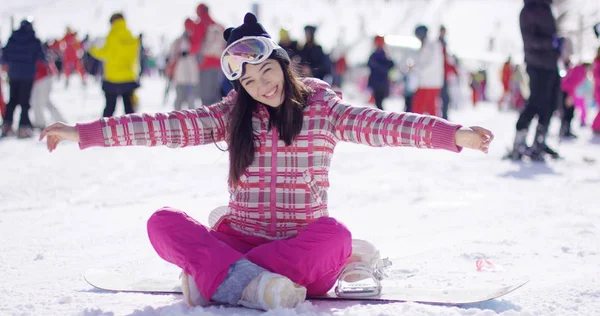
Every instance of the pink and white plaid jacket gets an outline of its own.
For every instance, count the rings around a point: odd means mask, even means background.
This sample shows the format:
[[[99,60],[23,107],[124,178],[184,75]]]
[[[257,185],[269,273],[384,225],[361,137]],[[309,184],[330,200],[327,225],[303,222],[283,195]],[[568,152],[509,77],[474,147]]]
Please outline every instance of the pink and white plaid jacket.
[[[253,116],[253,126],[258,136],[255,146],[255,157],[253,162],[245,171],[237,185],[229,187],[230,199],[227,213],[220,219],[236,230],[246,234],[272,239],[279,239],[293,236],[303,227],[317,218],[328,215],[327,203],[328,173],[331,159],[337,142],[345,141],[379,147],[384,146],[408,146],[422,148],[438,148],[459,152],[454,140],[456,131],[461,127],[436,117],[404,113],[383,112],[373,108],[349,106],[325,82],[310,78],[302,81],[313,90],[304,109],[304,121],[302,130],[290,147],[279,139],[276,128],[268,129],[269,113],[264,105],[259,105]],[[128,146],[137,145],[150,146],[165,145],[173,148],[207,144],[226,140],[227,128],[236,94],[233,90],[222,102],[209,106],[196,109],[154,114],[132,114],[119,117],[104,118],[87,124],[76,124],[80,137],[80,148],[84,149],[92,146]]]

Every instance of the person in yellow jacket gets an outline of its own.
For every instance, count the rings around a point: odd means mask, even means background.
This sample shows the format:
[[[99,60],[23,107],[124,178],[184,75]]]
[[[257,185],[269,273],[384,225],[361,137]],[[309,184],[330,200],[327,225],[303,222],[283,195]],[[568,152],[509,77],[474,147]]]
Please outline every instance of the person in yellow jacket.
[[[106,102],[106,106],[103,113],[103,117],[108,117],[113,116],[116,106],[117,98],[121,96],[126,114],[134,113],[133,102],[134,91],[139,87],[138,79],[139,69],[139,38],[132,35],[126,24],[123,14],[119,13],[115,13],[110,17],[111,29],[107,36],[103,47],[91,47],[90,54],[94,57],[102,61],[104,66],[104,71],[102,87],[105,94]]]

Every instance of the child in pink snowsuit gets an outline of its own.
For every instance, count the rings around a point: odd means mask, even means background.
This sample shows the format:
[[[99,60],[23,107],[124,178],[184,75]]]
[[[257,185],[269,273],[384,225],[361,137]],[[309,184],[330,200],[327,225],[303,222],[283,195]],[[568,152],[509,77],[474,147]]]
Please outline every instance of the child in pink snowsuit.
[[[328,213],[327,192],[329,185],[328,172],[335,145],[343,141],[375,146],[405,146],[443,149],[458,152],[465,147],[487,152],[493,136],[490,131],[479,127],[465,128],[436,117],[406,113],[384,112],[376,109],[350,106],[324,82],[313,78],[300,78],[292,71],[287,53],[274,42],[252,14],[248,13],[240,27],[227,29],[223,34],[228,43],[221,59],[223,72],[235,88],[219,103],[195,109],[155,114],[131,114],[119,117],[110,117],[74,126],[57,123],[44,130],[40,138],[47,137],[47,147],[52,152],[61,140],[78,140],[81,150],[92,146],[168,146],[173,148],[227,142],[230,158],[229,183],[230,198],[226,213],[211,227],[205,226],[180,210],[164,207],[154,213],[147,222],[150,241],[160,257],[184,269],[182,286],[187,304],[204,306],[210,301],[248,306],[266,310],[279,307],[294,307],[305,300],[305,296],[323,295],[332,288],[352,251],[350,230]]]
[[[578,96],[576,92],[578,87],[583,83],[586,77],[591,64],[580,64],[568,69],[567,74],[561,80],[561,88],[564,92],[566,100],[563,101],[565,105],[564,104],[561,132],[561,136],[567,136],[572,135],[570,127],[572,118],[573,118],[574,107],[580,109],[582,117],[582,122],[585,122],[585,98]]]
[[[597,51],[597,54],[592,65],[593,76],[594,80],[594,96],[596,104],[600,109],[600,46]],[[600,133],[600,111],[599,111],[593,122],[592,126],[592,130],[596,133]]]

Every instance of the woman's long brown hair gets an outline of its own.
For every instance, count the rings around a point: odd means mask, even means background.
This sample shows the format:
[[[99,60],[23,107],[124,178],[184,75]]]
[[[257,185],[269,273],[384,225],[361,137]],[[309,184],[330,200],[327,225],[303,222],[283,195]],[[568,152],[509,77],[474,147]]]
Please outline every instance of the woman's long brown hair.
[[[229,183],[236,185],[247,167],[251,165],[254,159],[255,139],[258,139],[252,125],[252,114],[256,109],[258,102],[251,97],[237,81],[238,89],[237,99],[231,114],[231,120],[229,125],[228,146],[230,162],[229,175]],[[287,146],[291,145],[296,136],[301,132],[303,121],[303,109],[306,104],[307,98],[311,90],[303,84],[292,67],[285,64],[280,59],[276,59],[282,68],[284,80],[283,86],[284,92],[284,102],[279,108],[269,108],[270,115],[269,128],[276,127],[279,133],[279,138],[283,140]]]

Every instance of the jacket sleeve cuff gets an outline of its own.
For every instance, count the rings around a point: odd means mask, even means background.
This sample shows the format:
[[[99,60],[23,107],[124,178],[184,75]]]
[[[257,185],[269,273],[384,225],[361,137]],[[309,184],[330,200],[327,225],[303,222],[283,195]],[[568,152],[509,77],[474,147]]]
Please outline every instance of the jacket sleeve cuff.
[[[439,149],[443,149],[455,152],[462,152],[462,147],[457,146],[455,140],[456,131],[462,127],[461,125],[451,123],[443,119],[439,119],[433,127],[432,132],[432,144],[433,148]]]
[[[76,124],[76,128],[78,132],[80,140],[79,141],[79,146],[81,150],[91,147],[97,146],[106,147],[105,143],[101,125],[100,120],[97,120],[92,122],[86,123],[80,123]]]

